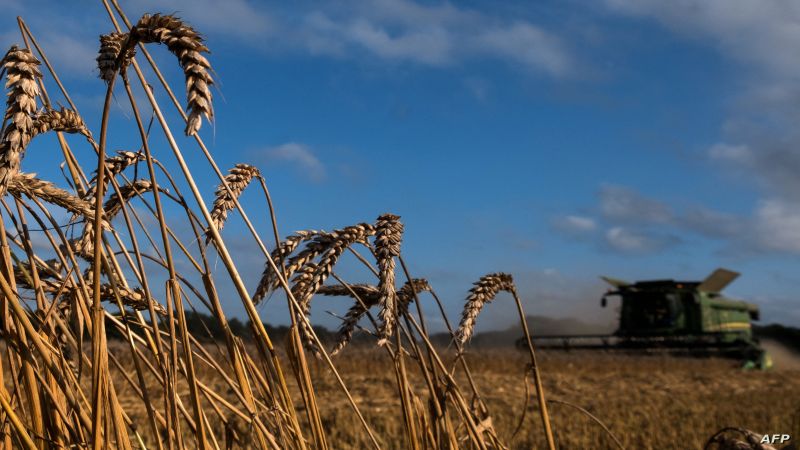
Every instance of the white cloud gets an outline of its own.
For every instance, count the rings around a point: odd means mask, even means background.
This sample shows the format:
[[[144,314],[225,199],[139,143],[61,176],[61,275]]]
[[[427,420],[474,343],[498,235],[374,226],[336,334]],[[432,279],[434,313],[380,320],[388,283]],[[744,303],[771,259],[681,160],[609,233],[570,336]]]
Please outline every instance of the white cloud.
[[[560,77],[574,74],[574,58],[563,41],[556,35],[530,22],[504,20],[491,15],[447,4],[435,5],[424,5],[405,0],[374,0],[366,2],[341,2],[308,12],[296,25],[284,28],[281,33],[285,41],[301,47],[313,54],[323,54],[339,57],[368,55],[391,61],[408,62],[435,67],[452,65],[469,59],[493,59],[518,64],[530,70]]]
[[[213,31],[240,37],[254,37],[269,32],[273,24],[270,15],[254,2],[250,2],[246,0],[227,0],[223,2],[212,0],[133,0],[125,6],[130,12],[134,11],[138,14],[155,11],[173,12],[199,30]]]
[[[542,70],[554,76],[562,76],[571,72],[573,63],[560,39],[538,27],[528,23],[517,23],[510,26],[506,26],[484,30],[477,38],[476,49],[493,56],[503,56],[509,60],[522,64],[534,69]]]
[[[666,223],[671,219],[672,213],[667,205],[656,200],[648,198],[630,188],[614,185],[603,185],[599,191],[601,212],[605,217],[616,221],[631,222]]]
[[[771,199],[762,202],[756,212],[755,223],[757,238],[757,244],[766,249],[781,252],[800,254],[800,205],[787,203],[779,200]]]
[[[630,15],[653,18],[676,31],[706,40],[709,44],[719,47],[726,55],[743,62],[754,64],[774,74],[793,75],[800,72],[800,60],[794,56],[793,49],[800,47],[800,30],[797,25],[800,15],[800,3],[792,0],[774,1],[752,0],[606,0],[606,5],[613,10]]]
[[[683,228],[707,237],[719,239],[721,238],[732,239],[737,239],[743,236],[747,229],[747,219],[742,217],[703,207],[696,207],[682,213],[677,220],[679,226]]]
[[[795,50],[800,47],[800,3],[793,0],[671,0],[606,0],[605,5],[609,10],[634,18],[653,19],[678,34],[719,51],[721,55],[736,64],[728,72],[737,85],[729,116],[721,128],[726,141],[738,142],[736,145],[716,144],[709,150],[709,156],[717,161],[724,161],[749,171],[744,179],[769,190],[768,197],[776,196],[796,200],[800,199],[800,182],[796,175],[800,169],[800,135],[795,124],[800,118],[800,61]]]
[[[64,73],[76,78],[90,79],[97,77],[97,65],[96,61],[97,51],[94,40],[87,40],[82,37],[76,38],[68,34],[48,32],[44,34],[41,40],[41,44],[56,73]],[[42,70],[46,70],[43,64]]]
[[[411,61],[428,65],[444,65],[451,62],[452,55],[451,36],[447,31],[440,27],[409,29],[393,34],[379,24],[364,18],[359,18],[346,23],[337,22],[318,11],[312,15],[307,23],[312,26],[305,30],[308,34],[304,37],[311,43],[309,47],[316,52],[332,51],[339,56],[348,45],[355,46],[383,59],[406,61]],[[319,42],[328,42],[328,47],[320,47]],[[320,33],[324,34],[326,38],[321,38]]]
[[[740,165],[746,165],[752,163],[753,159],[752,151],[745,145],[732,145],[724,143],[716,143],[709,150],[709,157],[714,160],[732,163]]]
[[[607,244],[614,250],[624,253],[636,254],[653,252],[664,249],[671,244],[677,243],[677,239],[669,236],[663,236],[651,235],[641,231],[636,231],[626,228],[617,226],[611,228],[607,231],[605,236]]]
[[[326,177],[326,171],[324,166],[307,145],[294,142],[289,142],[278,146],[266,149],[264,155],[267,161],[282,162],[293,164],[302,174],[314,182],[322,182]]]
[[[569,215],[558,218],[554,221],[554,225],[557,230],[572,234],[583,234],[590,233],[596,230],[597,226],[596,221],[593,219],[588,217],[573,215]]]

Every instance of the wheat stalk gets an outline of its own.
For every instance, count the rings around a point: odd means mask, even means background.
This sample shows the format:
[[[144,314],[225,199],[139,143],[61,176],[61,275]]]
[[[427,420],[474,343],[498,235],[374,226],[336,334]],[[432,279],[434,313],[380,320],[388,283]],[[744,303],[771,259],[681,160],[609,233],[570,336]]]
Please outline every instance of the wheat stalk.
[[[398,314],[395,281],[395,262],[394,258],[400,255],[400,244],[402,239],[403,227],[398,216],[391,214],[385,214],[378,217],[375,228],[375,251],[379,272],[379,281],[378,288],[381,294],[379,301],[381,308],[380,315],[382,322],[379,345],[383,345],[392,334]]]
[[[30,141],[34,126],[32,117],[36,109],[36,98],[39,94],[39,89],[37,81],[42,75],[39,69],[40,62],[32,54],[29,50],[12,46],[0,62],[6,72],[7,105],[4,120],[9,121],[4,130],[0,142],[0,196],[4,195],[8,186],[15,174],[19,171],[22,154]]]
[[[256,167],[246,164],[237,164],[229,170],[229,174],[225,176],[225,180],[230,188],[230,192],[225,186],[225,182],[220,184],[215,192],[215,200],[212,209],[210,213],[212,220],[211,226],[215,226],[218,231],[222,229],[228,214],[231,210],[235,208],[235,201],[254,178],[259,177],[260,173]],[[210,232],[207,232],[206,244],[211,240]]]
[[[474,283],[474,287],[470,289],[470,293],[467,298],[460,323],[456,335],[457,342],[462,345],[466,343],[472,335],[477,317],[485,304],[491,302],[500,291],[512,292],[514,289],[514,283],[511,275],[504,273],[493,273],[484,276]]]

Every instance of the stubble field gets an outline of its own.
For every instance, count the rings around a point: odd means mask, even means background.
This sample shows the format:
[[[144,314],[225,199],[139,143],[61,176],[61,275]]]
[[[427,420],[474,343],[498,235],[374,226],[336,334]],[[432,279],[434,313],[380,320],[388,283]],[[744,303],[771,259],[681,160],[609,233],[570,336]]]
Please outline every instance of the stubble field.
[[[743,427],[763,434],[786,433],[797,435],[800,416],[800,370],[779,367],[767,372],[739,370],[735,362],[723,359],[666,357],[653,355],[628,355],[588,352],[540,351],[540,367],[558,445],[562,449],[595,449],[618,448],[601,426],[573,406],[581,407],[603,422],[627,449],[700,449],[717,430],[727,426]],[[491,414],[492,423],[500,437],[514,449],[546,448],[532,387],[528,396],[522,382],[527,362],[525,353],[513,350],[482,349],[469,352],[467,356],[474,378]],[[406,448],[403,423],[392,360],[379,349],[353,347],[337,358],[337,366],[360,408],[387,450]],[[333,448],[352,449],[369,447],[369,443],[334,379],[319,363],[312,362],[311,367],[323,422]],[[238,432],[242,441],[236,448],[247,448],[247,428],[234,421],[229,428]],[[411,372],[413,391],[424,395],[425,382]],[[140,404],[133,391],[120,392],[122,403]],[[145,423],[147,411],[132,409],[132,420]],[[225,392],[222,380],[213,378],[207,381],[216,392]],[[524,403],[528,409],[516,438],[511,438],[520,420]],[[457,370],[456,381],[466,384],[463,374]],[[291,386],[294,399],[300,397],[296,386]],[[224,435],[225,429],[218,429],[215,434]],[[184,392],[184,398],[188,405],[188,392]]]

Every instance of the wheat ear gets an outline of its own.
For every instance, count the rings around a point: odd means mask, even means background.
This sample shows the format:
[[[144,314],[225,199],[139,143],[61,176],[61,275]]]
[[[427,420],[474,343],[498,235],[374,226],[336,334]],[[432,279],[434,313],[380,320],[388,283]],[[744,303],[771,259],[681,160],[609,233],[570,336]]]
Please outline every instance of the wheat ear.
[[[130,45],[127,43],[128,37],[127,33],[112,32],[108,34],[100,36],[100,49],[96,59],[100,76],[104,81],[109,82],[115,75],[116,66],[120,53],[124,46],[126,49],[126,56],[120,60],[120,72],[124,72],[132,59],[135,55],[135,45]]]
[[[122,209],[123,199],[125,202],[142,193],[153,190],[153,186],[150,180],[140,179],[125,185],[120,186],[119,193],[112,194],[103,206],[104,218],[107,223],[111,223],[111,221]],[[79,255],[85,258],[91,256],[93,249],[93,224],[90,220],[86,224],[80,238],[71,242],[73,250]]]
[[[317,231],[298,232],[293,236],[284,241],[272,254],[273,261],[279,266],[282,259],[292,253],[301,243],[306,242],[306,246],[294,256],[288,259],[285,265],[286,278],[290,277],[306,264],[337,245],[343,245],[342,252],[349,245],[359,242],[368,244],[368,237],[375,235],[375,226],[365,223],[355,225],[335,230],[329,233]],[[257,303],[263,300],[272,290],[277,289],[280,285],[278,276],[274,272],[268,262],[253,296],[253,300]],[[316,287],[320,287],[322,283],[318,283]],[[322,279],[327,278],[326,273]]]
[[[253,179],[260,176],[260,172],[256,167],[246,164],[236,164],[233,168],[229,170],[229,174],[224,177],[230,189],[230,193],[226,188],[224,182],[220,184],[215,192],[215,199],[212,210],[210,213],[212,220],[211,226],[214,226],[218,231],[223,228],[229,212],[235,208],[235,201],[246,188]],[[206,244],[211,240],[210,232],[207,232]]]
[[[295,251],[300,244],[318,234],[319,232],[315,230],[301,230],[288,237],[282,242],[271,253],[271,258],[277,267],[282,267],[282,261]],[[274,272],[270,264],[266,263],[265,268],[253,295],[253,301],[257,303],[263,300],[276,284],[278,278]]]
[[[14,272],[19,286],[26,289],[35,289],[40,286],[45,292],[53,294],[60,293],[65,296],[78,295],[80,288],[67,281],[66,286],[62,285],[63,281],[57,279],[62,269],[60,262],[54,259],[35,264],[40,276],[38,285],[34,286],[30,277],[31,267],[27,261],[14,266]],[[147,297],[141,288],[130,288],[117,284],[117,291],[123,304],[136,310],[143,311],[149,309]],[[100,286],[101,296],[101,301],[117,302],[112,285],[107,283]],[[153,302],[155,311],[161,315],[166,315],[166,310],[160,303],[154,300]]]
[[[457,342],[462,345],[466,343],[471,337],[473,333],[476,320],[484,305],[494,299],[498,292],[503,291],[511,292],[515,289],[512,275],[504,273],[493,273],[484,276],[474,283],[474,287],[470,289],[470,293],[467,298],[460,323],[456,335]]]
[[[89,219],[94,218],[94,209],[92,204],[54,185],[53,183],[36,178],[36,174],[30,173],[17,173],[10,182],[8,189],[12,194],[17,195],[24,194],[31,198],[35,197],[47,202],[61,207],[75,214],[83,216]]]
[[[12,46],[0,62],[6,73],[7,105],[4,120],[9,121],[0,138],[0,196],[4,195],[11,181],[19,170],[22,156],[24,151],[31,139],[34,127],[33,116],[36,110],[36,96],[40,94],[37,82],[42,76],[39,67],[40,63],[29,50]]]
[[[351,296],[355,293],[362,302],[357,301],[346,313],[337,333],[337,341],[331,353],[333,355],[337,354],[343,350],[352,339],[357,325],[360,320],[366,313],[368,309],[380,303],[381,293],[378,287],[369,285],[357,284],[348,286],[325,286],[319,289],[318,294],[327,295]],[[414,294],[419,292],[432,290],[426,279],[414,279],[405,283],[397,293],[398,308],[403,312],[407,309],[409,304],[414,301]]]
[[[145,160],[145,156],[143,152],[139,151],[137,152],[118,150],[116,156],[106,158],[105,163],[107,172],[105,176],[113,177],[121,173],[130,166]],[[90,186],[84,197],[93,201],[95,196],[94,194],[97,187],[97,176],[96,170],[90,182]]]
[[[351,284],[347,286],[340,285],[322,286],[317,290],[317,294],[328,296],[344,296],[353,297],[353,293],[354,293],[365,302],[369,298],[374,298],[377,303],[379,292],[376,286],[365,284]]]
[[[201,117],[205,116],[208,121],[213,120],[212,95],[210,90],[213,80],[209,73],[210,63],[201,53],[209,53],[200,34],[179,19],[171,15],[146,14],[134,25],[129,34],[113,33],[101,37],[101,46],[97,59],[101,77],[108,82],[112,79],[117,69],[123,70],[130,62],[133,55],[132,50],[136,44],[157,43],[165,44],[170,51],[177,57],[184,72],[186,83],[188,110],[187,125],[185,131],[187,136],[194,135],[201,128]],[[118,57],[122,51],[126,52],[123,58]]]
[[[379,345],[383,345],[393,333],[398,314],[395,281],[395,257],[399,256],[403,230],[403,226],[399,219],[401,217],[391,214],[385,214],[378,217],[375,228],[375,251],[379,272],[379,282],[378,287],[381,294],[379,302],[381,308],[380,315],[382,322]]]
[[[372,227],[366,227],[361,224],[353,226],[346,227],[328,235],[326,241],[329,242],[328,248],[322,254],[309,281],[304,296],[309,297],[315,293],[322,286],[324,282],[330,275],[339,258],[348,247],[358,242],[366,242],[367,237],[372,231]]]
[[[122,201],[128,201],[141,193],[153,190],[153,185],[151,181],[144,179],[139,179],[128,184],[120,186],[119,193],[112,194],[103,206],[107,221],[110,221],[118,214],[122,207]]]
[[[80,134],[84,136],[88,139],[92,139],[92,136],[79,114],[72,110],[67,108],[62,108],[59,110],[50,110],[39,113],[34,118],[33,125],[33,129],[31,137],[50,131],[55,131]]]

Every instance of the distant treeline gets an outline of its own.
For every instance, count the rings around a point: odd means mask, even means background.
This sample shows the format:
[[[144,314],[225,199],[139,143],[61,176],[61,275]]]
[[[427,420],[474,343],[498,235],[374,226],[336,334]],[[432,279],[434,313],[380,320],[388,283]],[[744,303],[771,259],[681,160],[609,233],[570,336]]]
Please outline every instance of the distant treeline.
[[[200,341],[206,341],[221,340],[224,335],[222,327],[212,315],[196,312],[186,312],[186,324],[188,333]],[[228,325],[232,333],[246,341],[251,341],[253,337],[250,321],[246,322],[231,316],[228,320]],[[289,327],[285,325],[272,325],[263,323],[272,340],[280,341],[289,333]],[[324,342],[332,341],[336,333],[320,326],[313,326],[320,339]],[[106,322],[107,338],[121,340],[125,337],[108,319]],[[131,329],[135,333],[138,329],[133,325]],[[162,323],[162,327],[167,326]]]
[[[187,327],[190,334],[200,341],[210,341],[224,336],[223,330],[216,319],[210,315],[194,312],[186,312],[186,319]],[[753,325],[753,332],[757,338],[772,339],[800,352],[800,328],[791,327],[778,324],[771,324],[764,326]],[[582,328],[577,331],[570,323],[564,323],[565,319],[553,319],[531,316],[528,321],[538,325],[533,329],[542,330],[540,334],[560,334],[555,331],[561,331],[565,334],[572,333],[589,332]],[[516,326],[507,330],[482,333],[475,337],[472,344],[481,345],[484,340],[493,342],[500,345],[510,345],[522,335]],[[229,326],[235,335],[247,341],[252,340],[252,333],[250,323],[242,321],[237,318],[229,318]],[[282,341],[289,331],[289,327],[285,325],[272,325],[265,323],[264,325],[271,338],[276,341]],[[322,341],[328,343],[335,339],[336,332],[321,326],[314,326],[314,330]],[[448,345],[450,340],[446,333],[437,333],[430,336],[433,342],[440,345]],[[106,326],[109,339],[123,339],[123,335],[110,323]],[[361,340],[365,337],[362,333],[358,333],[355,340]],[[588,331],[599,334],[601,330],[592,329]],[[562,331],[564,327],[570,329],[566,331]]]

